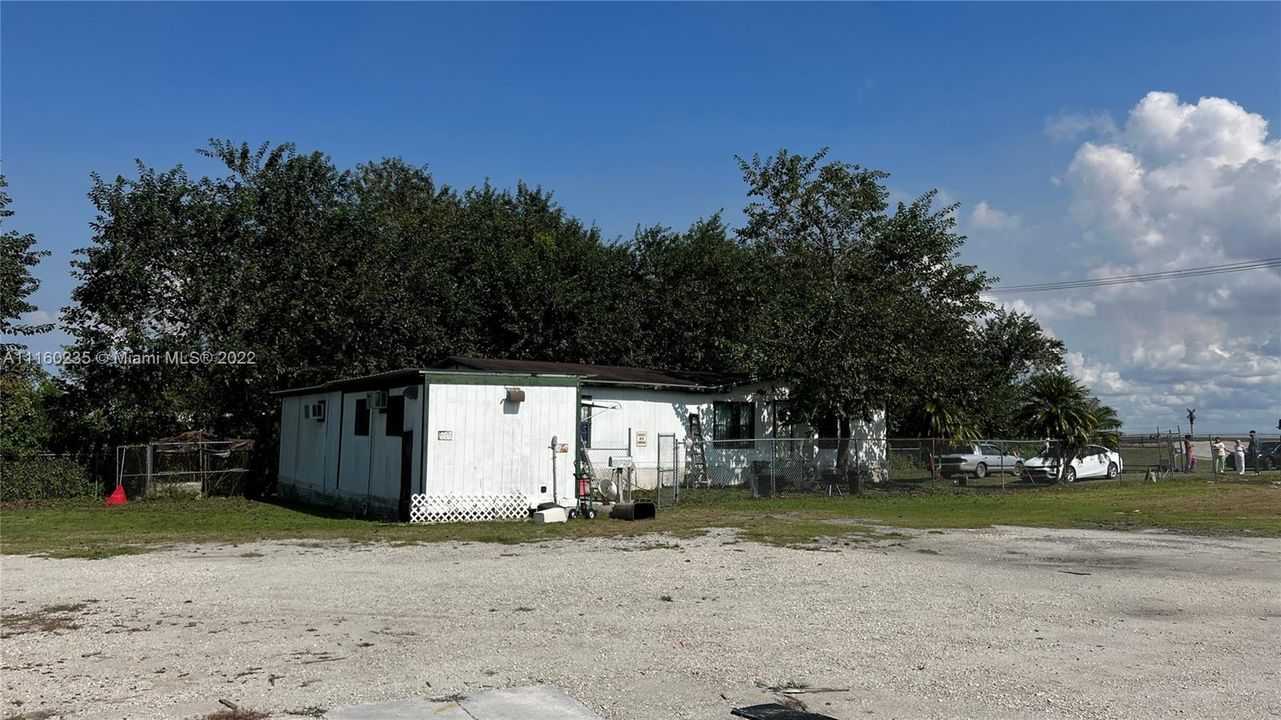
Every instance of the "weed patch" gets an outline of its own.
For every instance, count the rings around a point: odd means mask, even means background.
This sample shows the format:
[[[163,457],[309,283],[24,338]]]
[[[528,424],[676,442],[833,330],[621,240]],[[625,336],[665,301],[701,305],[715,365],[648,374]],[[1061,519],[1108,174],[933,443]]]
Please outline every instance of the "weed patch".
[[[73,630],[79,627],[74,621],[74,614],[82,610],[87,606],[83,603],[46,606],[39,610],[26,613],[13,613],[0,616],[0,639],[35,632],[54,632],[62,630]]]

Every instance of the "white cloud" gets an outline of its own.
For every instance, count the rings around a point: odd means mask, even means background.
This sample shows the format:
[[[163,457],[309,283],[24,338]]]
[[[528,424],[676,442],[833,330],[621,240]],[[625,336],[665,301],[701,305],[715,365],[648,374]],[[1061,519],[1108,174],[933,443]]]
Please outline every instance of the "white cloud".
[[[1266,119],[1225,98],[1206,98],[1184,103],[1171,93],[1153,92],[1138,101],[1121,128],[1101,115],[1060,116],[1047,123],[1046,132],[1054,138],[1075,137],[1088,129],[1096,136],[1080,144],[1060,182],[1081,233],[1065,255],[1075,267],[1056,266],[1043,280],[1120,276],[1276,257],[1281,249],[1281,140],[1269,137]],[[1281,371],[1281,273],[1270,269],[1178,280],[1129,284],[1003,299],[1055,324],[1070,349],[1068,369],[1099,392],[1110,395],[1127,422],[1173,424],[1186,407],[1200,407],[1206,427],[1235,432],[1238,418],[1276,416],[1281,397],[1275,390]]]
[[[1083,354],[1076,352],[1067,352],[1064,358],[1069,373],[1093,389],[1101,396],[1117,395],[1126,392],[1130,386],[1122,377],[1120,373],[1110,365],[1106,363],[1088,361]]]
[[[1044,130],[1046,135],[1057,141],[1071,141],[1083,134],[1112,135],[1118,132],[1115,123],[1111,116],[1103,112],[1092,113],[1061,113],[1046,119]]]
[[[972,210],[969,220],[969,224],[973,229],[1002,231],[1016,229],[1021,223],[1021,218],[1017,215],[1005,212],[992,207],[985,201],[980,201]]]
[[[60,320],[60,313],[52,313],[42,310],[36,310],[21,314],[20,320],[21,324],[30,325],[57,324]]]

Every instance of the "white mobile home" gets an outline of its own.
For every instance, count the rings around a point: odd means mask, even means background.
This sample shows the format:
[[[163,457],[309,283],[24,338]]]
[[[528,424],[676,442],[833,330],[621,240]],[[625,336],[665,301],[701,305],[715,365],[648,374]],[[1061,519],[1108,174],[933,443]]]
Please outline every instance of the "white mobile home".
[[[279,392],[281,412],[278,494],[297,501],[332,506],[371,516],[430,521],[519,517],[540,503],[575,504],[576,470],[594,474],[599,479],[620,462],[628,467],[633,488],[656,488],[664,471],[666,483],[689,483],[691,468],[702,468],[701,483],[736,486],[782,457],[780,450],[795,454],[798,444],[786,439],[811,437],[810,429],[786,422],[787,391],[771,384],[704,372],[669,372],[623,367],[551,362],[450,357],[436,369],[410,369]],[[855,427],[852,460],[864,467],[878,467],[885,459],[884,414],[879,412],[872,422]],[[835,449],[814,447],[806,466],[835,465]]]
[[[281,412],[278,494],[294,500],[343,508],[360,514],[405,519],[461,519],[524,515],[529,507],[549,500],[568,505],[574,502],[573,478],[579,378],[573,375],[404,370],[280,392]]]

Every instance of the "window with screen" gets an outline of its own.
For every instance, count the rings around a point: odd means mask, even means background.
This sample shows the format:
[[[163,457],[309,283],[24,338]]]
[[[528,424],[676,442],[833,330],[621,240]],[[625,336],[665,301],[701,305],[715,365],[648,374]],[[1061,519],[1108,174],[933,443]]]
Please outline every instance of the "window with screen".
[[[753,402],[727,402],[714,402],[714,430],[713,439],[717,441],[737,441],[725,443],[724,447],[741,448],[754,448],[755,428],[755,411]]]
[[[582,395],[580,403],[580,413],[579,434],[581,446],[585,448],[591,448],[592,411],[593,409],[591,406],[592,396],[586,395]]]
[[[356,400],[355,409],[354,436],[368,436],[370,431],[370,415],[368,401],[364,398]]]
[[[401,436],[404,431],[405,399],[403,395],[393,395],[388,397],[386,413],[386,419],[385,436]]]

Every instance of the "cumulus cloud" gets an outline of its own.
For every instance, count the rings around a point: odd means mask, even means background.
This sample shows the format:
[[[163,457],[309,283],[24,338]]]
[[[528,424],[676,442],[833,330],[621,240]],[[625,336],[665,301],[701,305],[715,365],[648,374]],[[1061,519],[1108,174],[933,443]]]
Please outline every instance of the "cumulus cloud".
[[[53,313],[43,310],[36,310],[27,313],[23,313],[20,318],[21,324],[28,325],[33,325],[56,324],[60,321],[60,313]]]
[[[985,201],[980,201],[971,212],[969,220],[969,227],[980,230],[992,230],[999,231],[1015,229],[1021,224],[1021,218],[1017,215],[1005,212],[992,207]]]
[[[1046,135],[1057,141],[1067,141],[1074,140],[1083,134],[1110,135],[1117,133],[1117,128],[1113,119],[1109,114],[1102,112],[1092,113],[1061,113],[1046,119],[1044,131]]]
[[[1061,116],[1046,124],[1046,134],[1060,139],[1091,132],[1096,136],[1080,143],[1058,186],[1067,196],[1080,234],[1067,250],[1077,267],[1060,269],[1063,277],[1109,277],[1223,264],[1281,256],[1281,140],[1269,137],[1267,120],[1228,99],[1210,97],[1187,103],[1171,93],[1153,92],[1138,101],[1122,126],[1098,114]],[[1071,349],[1068,369],[1099,392],[1112,396],[1125,420],[1142,426],[1163,421],[1174,424],[1185,406],[1202,408],[1206,426],[1233,432],[1240,417],[1275,417],[1281,400],[1281,275],[1275,268],[1197,278],[1109,286],[1054,294],[1053,298],[1025,296],[1015,302],[1045,321],[1056,321],[1056,329]]]
[[[1076,352],[1067,352],[1064,358],[1067,369],[1069,373],[1089,386],[1098,394],[1104,397],[1121,394],[1129,390],[1130,385],[1115,368],[1108,364],[1088,361],[1083,354]]]
[[[982,299],[1005,307],[1010,310],[1033,315],[1042,323],[1043,329],[1049,331],[1051,322],[1057,320],[1095,316],[1098,307],[1092,300],[1067,296],[1050,296],[1029,300],[1021,298],[1012,298],[982,295]]]

